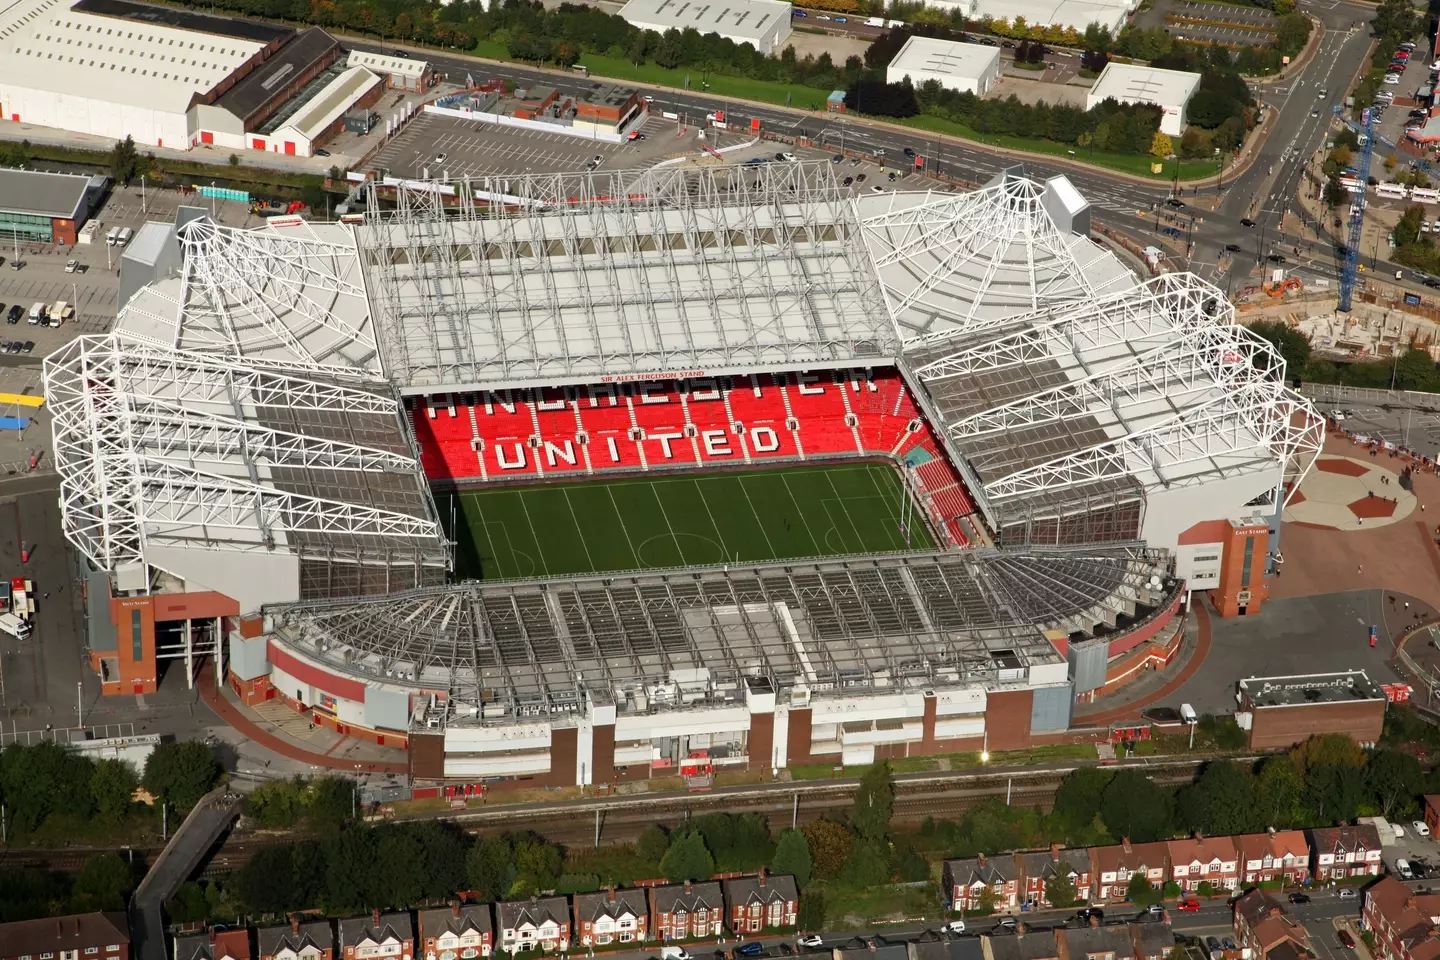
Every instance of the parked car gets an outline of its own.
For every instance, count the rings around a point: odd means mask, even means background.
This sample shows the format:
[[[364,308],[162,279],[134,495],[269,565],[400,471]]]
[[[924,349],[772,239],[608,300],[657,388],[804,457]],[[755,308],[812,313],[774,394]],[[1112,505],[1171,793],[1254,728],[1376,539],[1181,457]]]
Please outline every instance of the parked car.
[[[948,932],[956,934],[963,934],[966,930],[966,926],[964,920],[954,920],[946,923],[943,929]]]
[[[33,341],[25,341],[23,348],[23,352],[27,354],[31,353],[34,350],[35,344]]]
[[[737,956],[744,957],[757,957],[765,955],[765,946],[759,942],[751,941],[736,947],[733,953]]]
[[[1083,908],[1077,911],[1075,919],[1083,923],[1088,924],[1092,918],[1101,921],[1104,919],[1104,911],[1098,908],[1091,907],[1089,908]]]
[[[1416,835],[1422,837],[1428,837],[1431,831],[1424,821],[1417,820],[1412,822],[1411,826]]]
[[[833,164],[840,164],[843,160],[843,156],[836,154],[838,155],[832,155],[830,162]]]
[[[331,154],[328,150],[322,149],[318,149],[314,152],[316,156],[325,158],[329,158]]]
[[[1341,887],[1338,892],[1338,897],[1341,899],[1358,899],[1358,892],[1356,887]]]
[[[1163,905],[1158,903],[1155,903],[1146,908],[1144,912],[1152,916],[1162,916],[1165,909]]]
[[[1011,931],[1015,930],[1018,924],[1018,920],[1013,917],[1004,917],[996,922],[997,929]]]
[[[823,944],[823,940],[819,935],[813,934],[808,934],[797,938],[797,945],[809,949],[815,949],[820,948]],[[961,921],[962,925],[962,933],[963,931],[963,921]]]
[[[1216,952],[1222,949],[1220,942],[1215,936],[1207,936],[1205,939],[1205,945],[1208,950],[1212,952]]]
[[[7,323],[12,324],[18,324],[24,313],[24,307],[20,304],[13,304],[10,308],[7,314]]]
[[[1276,264],[1286,263],[1284,255],[1274,253],[1267,255],[1266,260],[1271,263]]]
[[[1398,75],[1388,72],[1383,81],[1387,85],[1398,85],[1400,79]]]
[[[850,176],[846,176],[842,182],[843,186],[851,186],[854,182],[854,178]]]
[[[1355,941],[1352,935],[1347,930],[1341,929],[1337,931],[1337,938],[1343,947],[1353,949],[1355,946]]]
[[[1302,893],[1291,893],[1288,897],[1289,902],[1292,904],[1307,904],[1311,902],[1311,899],[1309,895]]]
[[[787,162],[798,162],[798,157],[792,153],[786,152],[779,155],[779,158]]]
[[[67,273],[75,273],[79,266],[79,260],[72,259],[66,262],[64,270]]]
[[[1200,908],[1200,904],[1197,900],[1189,899],[1181,899],[1177,905],[1177,909],[1181,912],[1198,912]]]

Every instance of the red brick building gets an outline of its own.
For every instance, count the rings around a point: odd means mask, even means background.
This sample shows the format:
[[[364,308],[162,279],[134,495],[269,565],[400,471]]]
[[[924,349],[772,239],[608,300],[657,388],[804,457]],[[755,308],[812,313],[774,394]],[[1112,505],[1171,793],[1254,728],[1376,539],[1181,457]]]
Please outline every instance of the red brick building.
[[[1232,837],[1206,837],[1198,834],[1194,837],[1166,842],[1171,876],[1184,892],[1197,892],[1204,883],[1215,891],[1234,889],[1238,882],[1238,852]]]
[[[1066,849],[1056,843],[1049,850],[1015,855],[1019,865],[1021,893],[1020,898],[1022,903],[1050,907],[1047,886],[1060,876],[1067,876],[1074,885],[1076,898],[1080,900],[1088,900],[1091,890],[1090,860],[1088,850],[1082,849]]]
[[[248,928],[217,930],[176,938],[174,960],[254,960]]]
[[[1381,843],[1377,829],[1372,824],[1359,824],[1354,826],[1315,829],[1310,831],[1312,854],[1312,876],[1317,881],[1381,874],[1382,870]]]
[[[724,902],[720,884],[716,882],[687,883],[662,885],[650,888],[648,895],[650,915],[650,928],[658,940],[667,941],[701,938],[719,938],[725,919]]]
[[[798,905],[798,891],[794,878],[789,875],[768,875],[762,870],[758,876],[739,877],[722,881],[722,889],[730,928],[735,934],[754,933],[769,929],[791,929],[795,928]]]
[[[1163,885],[1168,875],[1168,848],[1166,843],[1160,842],[1133,844],[1127,838],[1119,845],[1089,848],[1093,882],[1093,893],[1090,899],[1094,902],[1117,902],[1125,899],[1130,878],[1137,873],[1145,875],[1148,881],[1157,887]]]
[[[1019,856],[1007,855],[991,857],[982,854],[974,858],[947,860],[942,867],[942,888],[954,911],[965,911],[983,909],[986,899],[992,899],[993,909],[1001,912],[1014,910],[1018,908],[1020,885]]]
[[[417,950],[424,960],[469,960],[491,957],[494,945],[490,904],[461,904],[455,901],[449,907],[418,912],[419,925]]]
[[[0,924],[0,960],[22,960],[54,955],[66,960],[130,960],[130,939],[127,919],[123,912],[96,912],[62,917],[30,920]]]
[[[414,960],[414,929],[409,912],[382,913],[377,908],[368,916],[339,920],[339,944],[342,960],[364,960],[382,956],[388,960]]]
[[[578,893],[573,896],[574,931],[579,946],[607,945],[613,943],[627,943],[644,942],[649,939],[649,912],[644,891],[635,888],[620,890],[612,888],[592,893]]]
[[[1303,925],[1287,913],[1280,901],[1257,889],[1249,892],[1236,901],[1234,908],[1234,927],[1236,941],[1241,948],[1249,951],[1248,956],[1254,960],[1297,960],[1312,953],[1307,931]]]
[[[1440,929],[1432,918],[1440,915],[1440,894],[1416,894],[1394,877],[1387,876],[1365,890],[1362,917],[1365,927],[1372,932],[1377,942],[1377,952],[1389,960],[1437,960],[1440,956]]]
[[[1310,852],[1303,830],[1272,831],[1263,833],[1242,835],[1234,838],[1239,858],[1239,870],[1241,885],[1248,885],[1282,879],[1288,884],[1303,884],[1310,874]]]

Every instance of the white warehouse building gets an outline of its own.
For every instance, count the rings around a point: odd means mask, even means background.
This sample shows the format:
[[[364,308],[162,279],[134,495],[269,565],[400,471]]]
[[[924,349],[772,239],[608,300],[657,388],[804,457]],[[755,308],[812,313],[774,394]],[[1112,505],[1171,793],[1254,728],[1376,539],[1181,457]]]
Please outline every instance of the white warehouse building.
[[[118,0],[19,0],[0,10],[0,117],[13,122],[24,122],[113,139],[131,136],[140,144],[186,149],[192,140],[193,105],[223,90],[237,73],[246,71],[282,45],[295,32],[289,28]]]
[[[1138,5],[1138,0],[924,0],[925,5],[947,10],[962,10],[968,19],[1012,22],[1020,16],[1031,26],[1070,28],[1082,33],[1090,23],[1104,25],[1114,36],[1118,34]]]
[[[887,68],[887,83],[898,83],[908,76],[915,88],[930,80],[937,80],[943,88],[959,91],[966,91],[983,96],[1000,77],[1000,53],[997,47],[916,36],[911,36]]]
[[[1173,137],[1182,135],[1186,122],[1188,104],[1198,88],[1201,77],[1196,73],[1112,62],[1105,68],[1087,95],[1086,110],[1093,109],[1106,99],[1112,98],[1121,104],[1154,103],[1164,110],[1160,131]]]
[[[633,26],[662,34],[671,29],[683,30],[693,28],[703,35],[715,33],[738,44],[749,43],[762,54],[770,54],[782,49],[791,32],[792,4],[772,0],[729,0],[725,3],[712,3],[701,0],[630,0],[620,11],[620,16]]]

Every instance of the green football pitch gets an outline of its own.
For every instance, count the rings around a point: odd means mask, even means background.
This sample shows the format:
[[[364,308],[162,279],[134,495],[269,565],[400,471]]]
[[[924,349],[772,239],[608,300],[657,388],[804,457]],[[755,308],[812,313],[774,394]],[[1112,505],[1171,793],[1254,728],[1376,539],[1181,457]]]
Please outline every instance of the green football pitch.
[[[661,476],[530,484],[437,494],[437,505],[447,524],[458,524],[457,567],[462,579],[501,579],[866,553],[934,547],[926,526],[913,517],[908,545],[900,521],[910,495],[892,468],[875,462],[718,472],[675,473]]]

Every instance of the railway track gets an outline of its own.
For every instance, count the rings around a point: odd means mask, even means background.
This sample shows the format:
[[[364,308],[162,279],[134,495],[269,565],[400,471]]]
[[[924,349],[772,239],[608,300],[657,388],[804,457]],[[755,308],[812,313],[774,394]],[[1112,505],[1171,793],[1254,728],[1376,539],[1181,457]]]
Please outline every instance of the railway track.
[[[469,832],[510,829],[529,829],[553,842],[573,846],[588,846],[596,842],[596,815],[601,844],[632,842],[652,824],[675,825],[695,814],[718,811],[762,814],[774,830],[848,811],[857,785],[854,781],[805,781],[756,789],[612,798],[547,804],[501,805],[475,810],[433,813],[404,819],[452,819]],[[913,825],[927,818],[955,819],[985,800],[1002,797],[1012,805],[1050,807],[1059,784],[1071,770],[989,772],[970,775],[906,777],[895,782],[894,820]],[[137,848],[42,850],[13,850],[0,854],[0,866],[25,867],[77,873],[89,857],[110,851],[151,863],[161,848]],[[210,880],[242,866],[261,848],[296,842],[291,835],[229,834],[204,862],[198,877]],[[1146,771],[1159,785],[1170,786],[1190,782],[1205,758],[1154,764]]]

